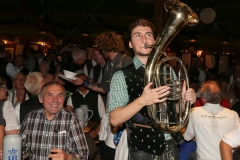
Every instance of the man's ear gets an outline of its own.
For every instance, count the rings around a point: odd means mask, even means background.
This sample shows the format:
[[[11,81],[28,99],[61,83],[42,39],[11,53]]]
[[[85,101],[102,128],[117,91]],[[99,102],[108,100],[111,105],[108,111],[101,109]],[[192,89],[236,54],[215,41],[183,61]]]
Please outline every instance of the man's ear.
[[[129,48],[132,48],[132,44],[130,40],[129,43]]]
[[[41,96],[39,94],[38,96],[39,102],[42,103],[43,103],[43,100]]]

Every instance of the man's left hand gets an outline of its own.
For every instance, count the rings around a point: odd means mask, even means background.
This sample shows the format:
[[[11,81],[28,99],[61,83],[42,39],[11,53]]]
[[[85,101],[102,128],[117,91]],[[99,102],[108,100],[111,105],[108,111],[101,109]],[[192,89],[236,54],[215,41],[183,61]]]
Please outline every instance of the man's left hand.
[[[68,154],[61,149],[51,149],[51,154],[50,154],[47,156],[53,160],[71,160],[72,159],[72,155]]]

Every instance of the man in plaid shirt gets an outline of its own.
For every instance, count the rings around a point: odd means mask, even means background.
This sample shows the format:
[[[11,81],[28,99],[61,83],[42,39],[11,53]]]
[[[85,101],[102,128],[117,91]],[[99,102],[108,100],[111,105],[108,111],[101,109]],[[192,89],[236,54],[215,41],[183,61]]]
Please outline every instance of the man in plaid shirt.
[[[62,85],[57,82],[49,82],[43,86],[41,91],[39,95],[39,101],[43,104],[44,108],[42,109],[34,110],[27,115],[24,120],[21,126],[19,133],[22,137],[22,159],[29,157],[29,159],[40,160],[40,159],[45,160],[49,158],[53,160],[59,159],[64,160],[80,160],[87,160],[88,155],[89,151],[82,127],[81,126],[79,118],[73,113],[67,111],[63,109],[63,105],[65,97],[65,91]]]

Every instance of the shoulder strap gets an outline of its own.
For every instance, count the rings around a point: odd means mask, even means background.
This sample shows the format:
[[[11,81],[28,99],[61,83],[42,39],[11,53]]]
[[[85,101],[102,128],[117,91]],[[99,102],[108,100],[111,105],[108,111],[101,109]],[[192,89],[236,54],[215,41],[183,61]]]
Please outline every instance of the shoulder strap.
[[[119,61],[119,65],[118,63],[117,66],[118,68],[122,68],[122,62],[123,58],[127,55],[123,55],[121,58],[120,63]]]

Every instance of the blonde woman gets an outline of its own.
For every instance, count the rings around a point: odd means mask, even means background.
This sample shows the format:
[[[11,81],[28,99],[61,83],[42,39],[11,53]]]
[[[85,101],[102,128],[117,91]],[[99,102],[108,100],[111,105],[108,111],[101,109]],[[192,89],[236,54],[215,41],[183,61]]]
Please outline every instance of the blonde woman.
[[[20,72],[15,75],[14,76],[12,80],[13,88],[13,89],[8,91],[8,95],[7,99],[11,102],[14,107],[14,109],[16,105],[24,101],[29,99],[29,97],[26,90],[24,86],[25,75],[22,73]]]

